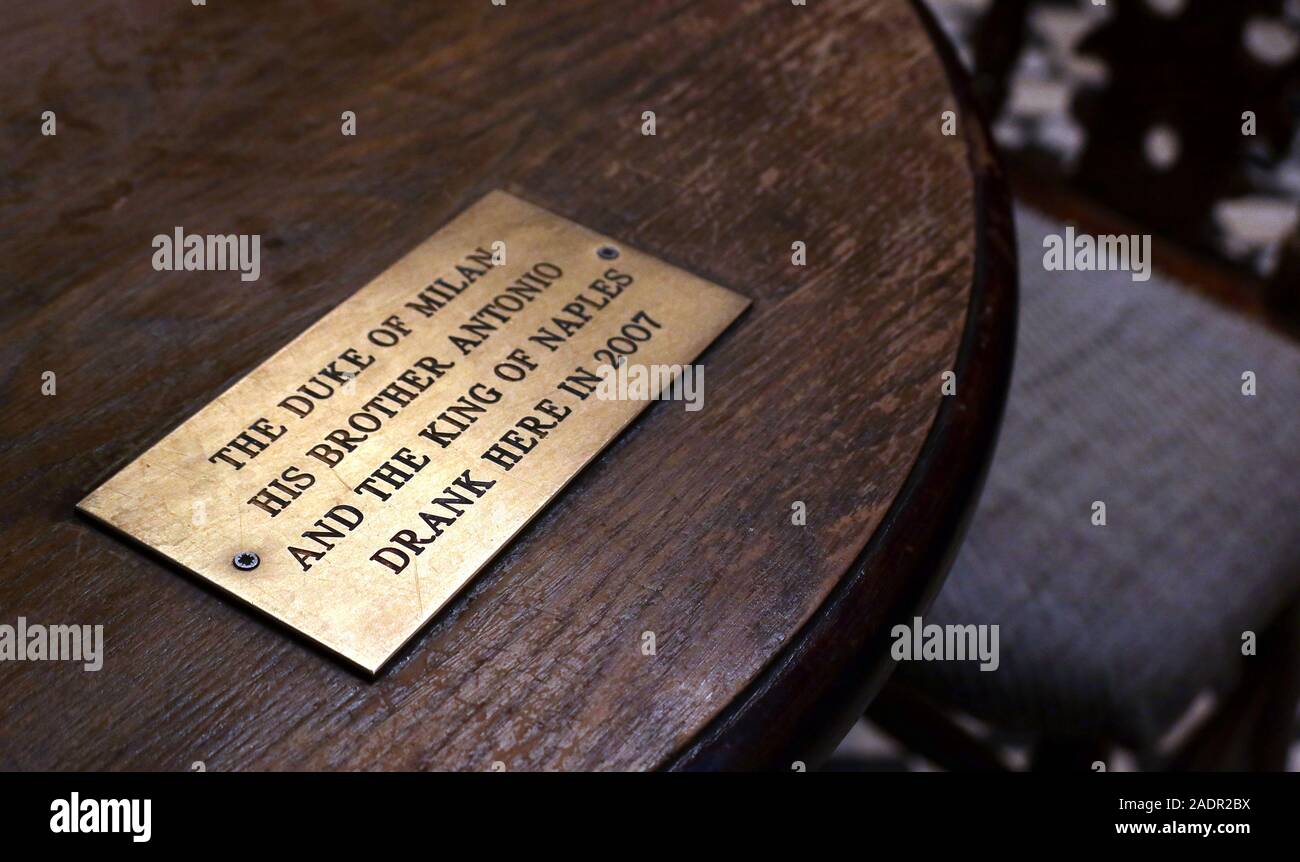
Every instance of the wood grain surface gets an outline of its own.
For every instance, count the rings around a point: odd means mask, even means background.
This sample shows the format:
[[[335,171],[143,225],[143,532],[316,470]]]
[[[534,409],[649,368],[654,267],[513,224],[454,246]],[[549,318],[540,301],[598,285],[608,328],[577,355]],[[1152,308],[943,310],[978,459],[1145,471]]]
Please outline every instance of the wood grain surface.
[[[104,670],[89,674],[73,663],[0,663],[0,767],[14,769],[123,768],[294,769],[631,769],[775,765],[842,722],[883,669],[882,627],[937,586],[991,446],[1010,356],[1005,258],[1005,201],[989,209],[975,177],[995,173],[973,116],[962,113],[960,136],[940,135],[940,112],[960,105],[920,16],[902,0],[698,2],[308,3],[51,2],[5,8],[0,239],[3,474],[0,478],[0,620],[105,625]],[[703,412],[654,405],[373,681],[74,513],[78,499],[474,200],[497,186],[751,297],[752,310],[705,354],[709,387]],[[261,233],[262,280],[245,284],[230,272],[154,272],[149,241],[177,224],[194,233]],[[940,397],[940,374],[957,368],[961,402]],[[982,271],[1000,273],[997,302],[980,300]],[[58,136],[39,135],[41,111],[57,112]],[[340,113],[356,111],[358,135],[340,135]],[[808,266],[790,264],[793,241],[808,243]],[[57,396],[41,395],[43,371],[57,372]],[[657,135],[640,134],[644,110],[656,111]],[[807,526],[791,524],[792,502],[807,504]],[[641,654],[644,631],[656,632],[657,656]],[[835,617],[847,596],[861,613]]]

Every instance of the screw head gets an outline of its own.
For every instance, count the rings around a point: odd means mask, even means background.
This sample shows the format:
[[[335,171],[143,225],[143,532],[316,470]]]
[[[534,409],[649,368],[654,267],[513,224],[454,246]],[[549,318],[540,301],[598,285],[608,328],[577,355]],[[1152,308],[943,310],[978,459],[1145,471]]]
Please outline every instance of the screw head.
[[[257,553],[250,551],[241,551],[234,556],[232,560],[233,565],[238,569],[245,571],[249,571],[257,568],[260,563],[260,558]]]
[[[610,245],[605,245],[598,248],[596,252],[598,257],[605,260],[613,260],[618,258],[620,254],[619,250],[615,247]]]

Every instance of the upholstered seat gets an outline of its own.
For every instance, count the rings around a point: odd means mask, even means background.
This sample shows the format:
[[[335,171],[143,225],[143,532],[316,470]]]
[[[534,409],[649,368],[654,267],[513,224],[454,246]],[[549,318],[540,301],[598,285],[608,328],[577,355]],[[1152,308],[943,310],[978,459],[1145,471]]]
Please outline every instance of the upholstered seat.
[[[1022,293],[1015,371],[1004,426],[986,488],[954,566],[925,623],[1000,625],[1000,667],[983,673],[974,662],[905,662],[898,673],[944,701],[1005,727],[1061,737],[1101,737],[1136,746],[1148,746],[1174,723],[1201,690],[1229,687],[1241,668],[1243,631],[1260,631],[1300,586],[1300,348],[1260,326],[1205,301],[1160,276],[1136,284],[1126,272],[1045,272],[1042,238],[1066,229],[1023,207],[1017,211]],[[1243,373],[1254,372],[1256,395],[1243,394]],[[1096,501],[1105,502],[1105,526],[1092,523]]]

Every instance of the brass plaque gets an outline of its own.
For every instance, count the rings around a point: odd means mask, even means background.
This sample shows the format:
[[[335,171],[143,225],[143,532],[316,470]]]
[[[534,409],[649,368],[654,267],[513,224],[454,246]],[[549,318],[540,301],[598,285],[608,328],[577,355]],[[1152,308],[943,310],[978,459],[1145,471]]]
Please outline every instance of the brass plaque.
[[[493,191],[287,345],[88,496],[79,508],[374,674],[650,403],[644,396],[682,395],[685,375],[703,371],[688,365],[749,305],[747,299],[502,192]]]

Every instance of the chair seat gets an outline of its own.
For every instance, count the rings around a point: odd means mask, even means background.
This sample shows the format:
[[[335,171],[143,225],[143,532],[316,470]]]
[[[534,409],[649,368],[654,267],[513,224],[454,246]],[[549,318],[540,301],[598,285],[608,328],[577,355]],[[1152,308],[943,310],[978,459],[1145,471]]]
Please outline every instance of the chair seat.
[[[982,673],[977,662],[904,662],[898,672],[943,701],[1003,727],[1067,737],[1102,737],[1139,747],[1149,746],[1175,722],[1201,690],[1229,688],[1241,667],[1243,631],[1260,632],[1300,584],[1300,350],[1293,344],[1158,277],[1135,283],[1128,272],[1046,272],[1043,238],[1066,228],[1022,207],[1017,212],[1022,292],[1016,365],[999,447],[965,543],[925,623],[999,625],[1000,666]],[[1094,500],[1106,503],[1106,525],[1092,524]],[[1243,395],[1243,372],[1255,372],[1257,395]]]

